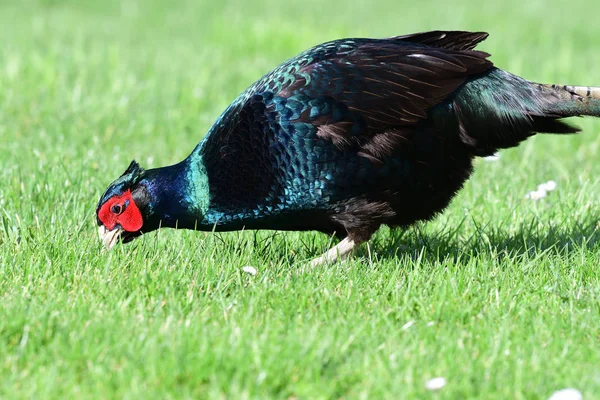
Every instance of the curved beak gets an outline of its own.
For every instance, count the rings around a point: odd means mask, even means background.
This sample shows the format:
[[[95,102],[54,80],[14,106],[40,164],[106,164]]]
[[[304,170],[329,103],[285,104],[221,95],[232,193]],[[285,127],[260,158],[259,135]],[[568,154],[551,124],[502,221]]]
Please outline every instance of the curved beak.
[[[116,244],[123,231],[122,227],[116,226],[112,231],[107,230],[105,226],[101,225],[98,229],[98,232],[101,240],[105,247],[109,250]]]

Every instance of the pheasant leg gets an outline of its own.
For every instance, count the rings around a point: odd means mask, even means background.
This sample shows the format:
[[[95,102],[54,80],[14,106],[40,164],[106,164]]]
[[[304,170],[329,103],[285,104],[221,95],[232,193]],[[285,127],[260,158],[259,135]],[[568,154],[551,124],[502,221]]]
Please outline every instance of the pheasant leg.
[[[319,257],[316,258],[311,261],[311,265],[313,267],[335,262],[339,260],[343,260],[347,258],[351,253],[356,246],[356,242],[348,237],[346,237],[335,246],[329,250]]]

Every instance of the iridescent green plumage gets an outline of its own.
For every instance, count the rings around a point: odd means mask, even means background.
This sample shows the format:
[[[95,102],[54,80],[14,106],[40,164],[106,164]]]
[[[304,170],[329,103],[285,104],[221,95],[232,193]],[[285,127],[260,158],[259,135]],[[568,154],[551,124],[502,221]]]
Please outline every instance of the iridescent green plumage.
[[[144,233],[161,225],[204,230],[267,229],[290,230],[316,230],[346,238],[344,249],[369,238],[381,225],[404,226],[432,217],[445,207],[471,173],[473,157],[493,154],[498,149],[511,147],[537,132],[571,133],[577,130],[560,119],[576,115],[600,115],[600,106],[596,90],[535,84],[493,67],[486,53],[472,50],[487,34],[463,32],[428,32],[389,39],[343,39],[316,46],[285,62],[251,86],[228,107],[190,156],[179,165],[141,172],[141,178],[131,185],[145,216]],[[99,208],[116,190],[110,187],[99,203]]]

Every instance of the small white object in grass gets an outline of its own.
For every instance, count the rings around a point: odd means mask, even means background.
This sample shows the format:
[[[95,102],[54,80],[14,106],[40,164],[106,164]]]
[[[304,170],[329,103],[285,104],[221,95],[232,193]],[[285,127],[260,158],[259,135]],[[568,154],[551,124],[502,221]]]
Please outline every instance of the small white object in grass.
[[[429,390],[434,391],[439,390],[444,387],[447,383],[446,379],[442,377],[437,377],[431,379],[426,382],[425,386],[427,390]]]
[[[547,196],[548,193],[555,190],[557,187],[557,183],[552,180],[543,183],[538,185],[537,190],[529,192],[525,197],[526,199],[539,200]]]
[[[532,191],[528,193],[525,197],[526,199],[539,200],[547,196],[547,191],[545,190],[541,190],[537,189],[539,190]]]
[[[543,190],[547,192],[553,191],[557,188],[557,184],[555,181],[551,180],[549,181],[538,185],[538,191]]]
[[[249,266],[244,266],[243,268],[242,266],[242,271],[248,274],[253,275],[253,276],[257,274],[257,270],[255,267]]]
[[[416,321],[412,320],[408,322],[401,327],[401,330],[407,330],[416,323],[414,322]]]
[[[500,154],[498,153],[492,154],[494,155],[484,157],[484,160],[487,161],[496,161],[500,158]]]
[[[568,389],[563,389],[555,392],[552,395],[549,399],[550,400],[582,400],[583,398],[582,394],[578,390],[571,388],[566,388]]]

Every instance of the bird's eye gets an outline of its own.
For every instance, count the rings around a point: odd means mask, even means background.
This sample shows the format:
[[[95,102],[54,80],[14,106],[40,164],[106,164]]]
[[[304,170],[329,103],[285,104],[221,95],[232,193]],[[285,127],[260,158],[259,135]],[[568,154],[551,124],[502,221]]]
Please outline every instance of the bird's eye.
[[[113,206],[112,204],[111,211],[112,213],[118,215],[122,212],[122,206],[119,204],[114,204]]]

